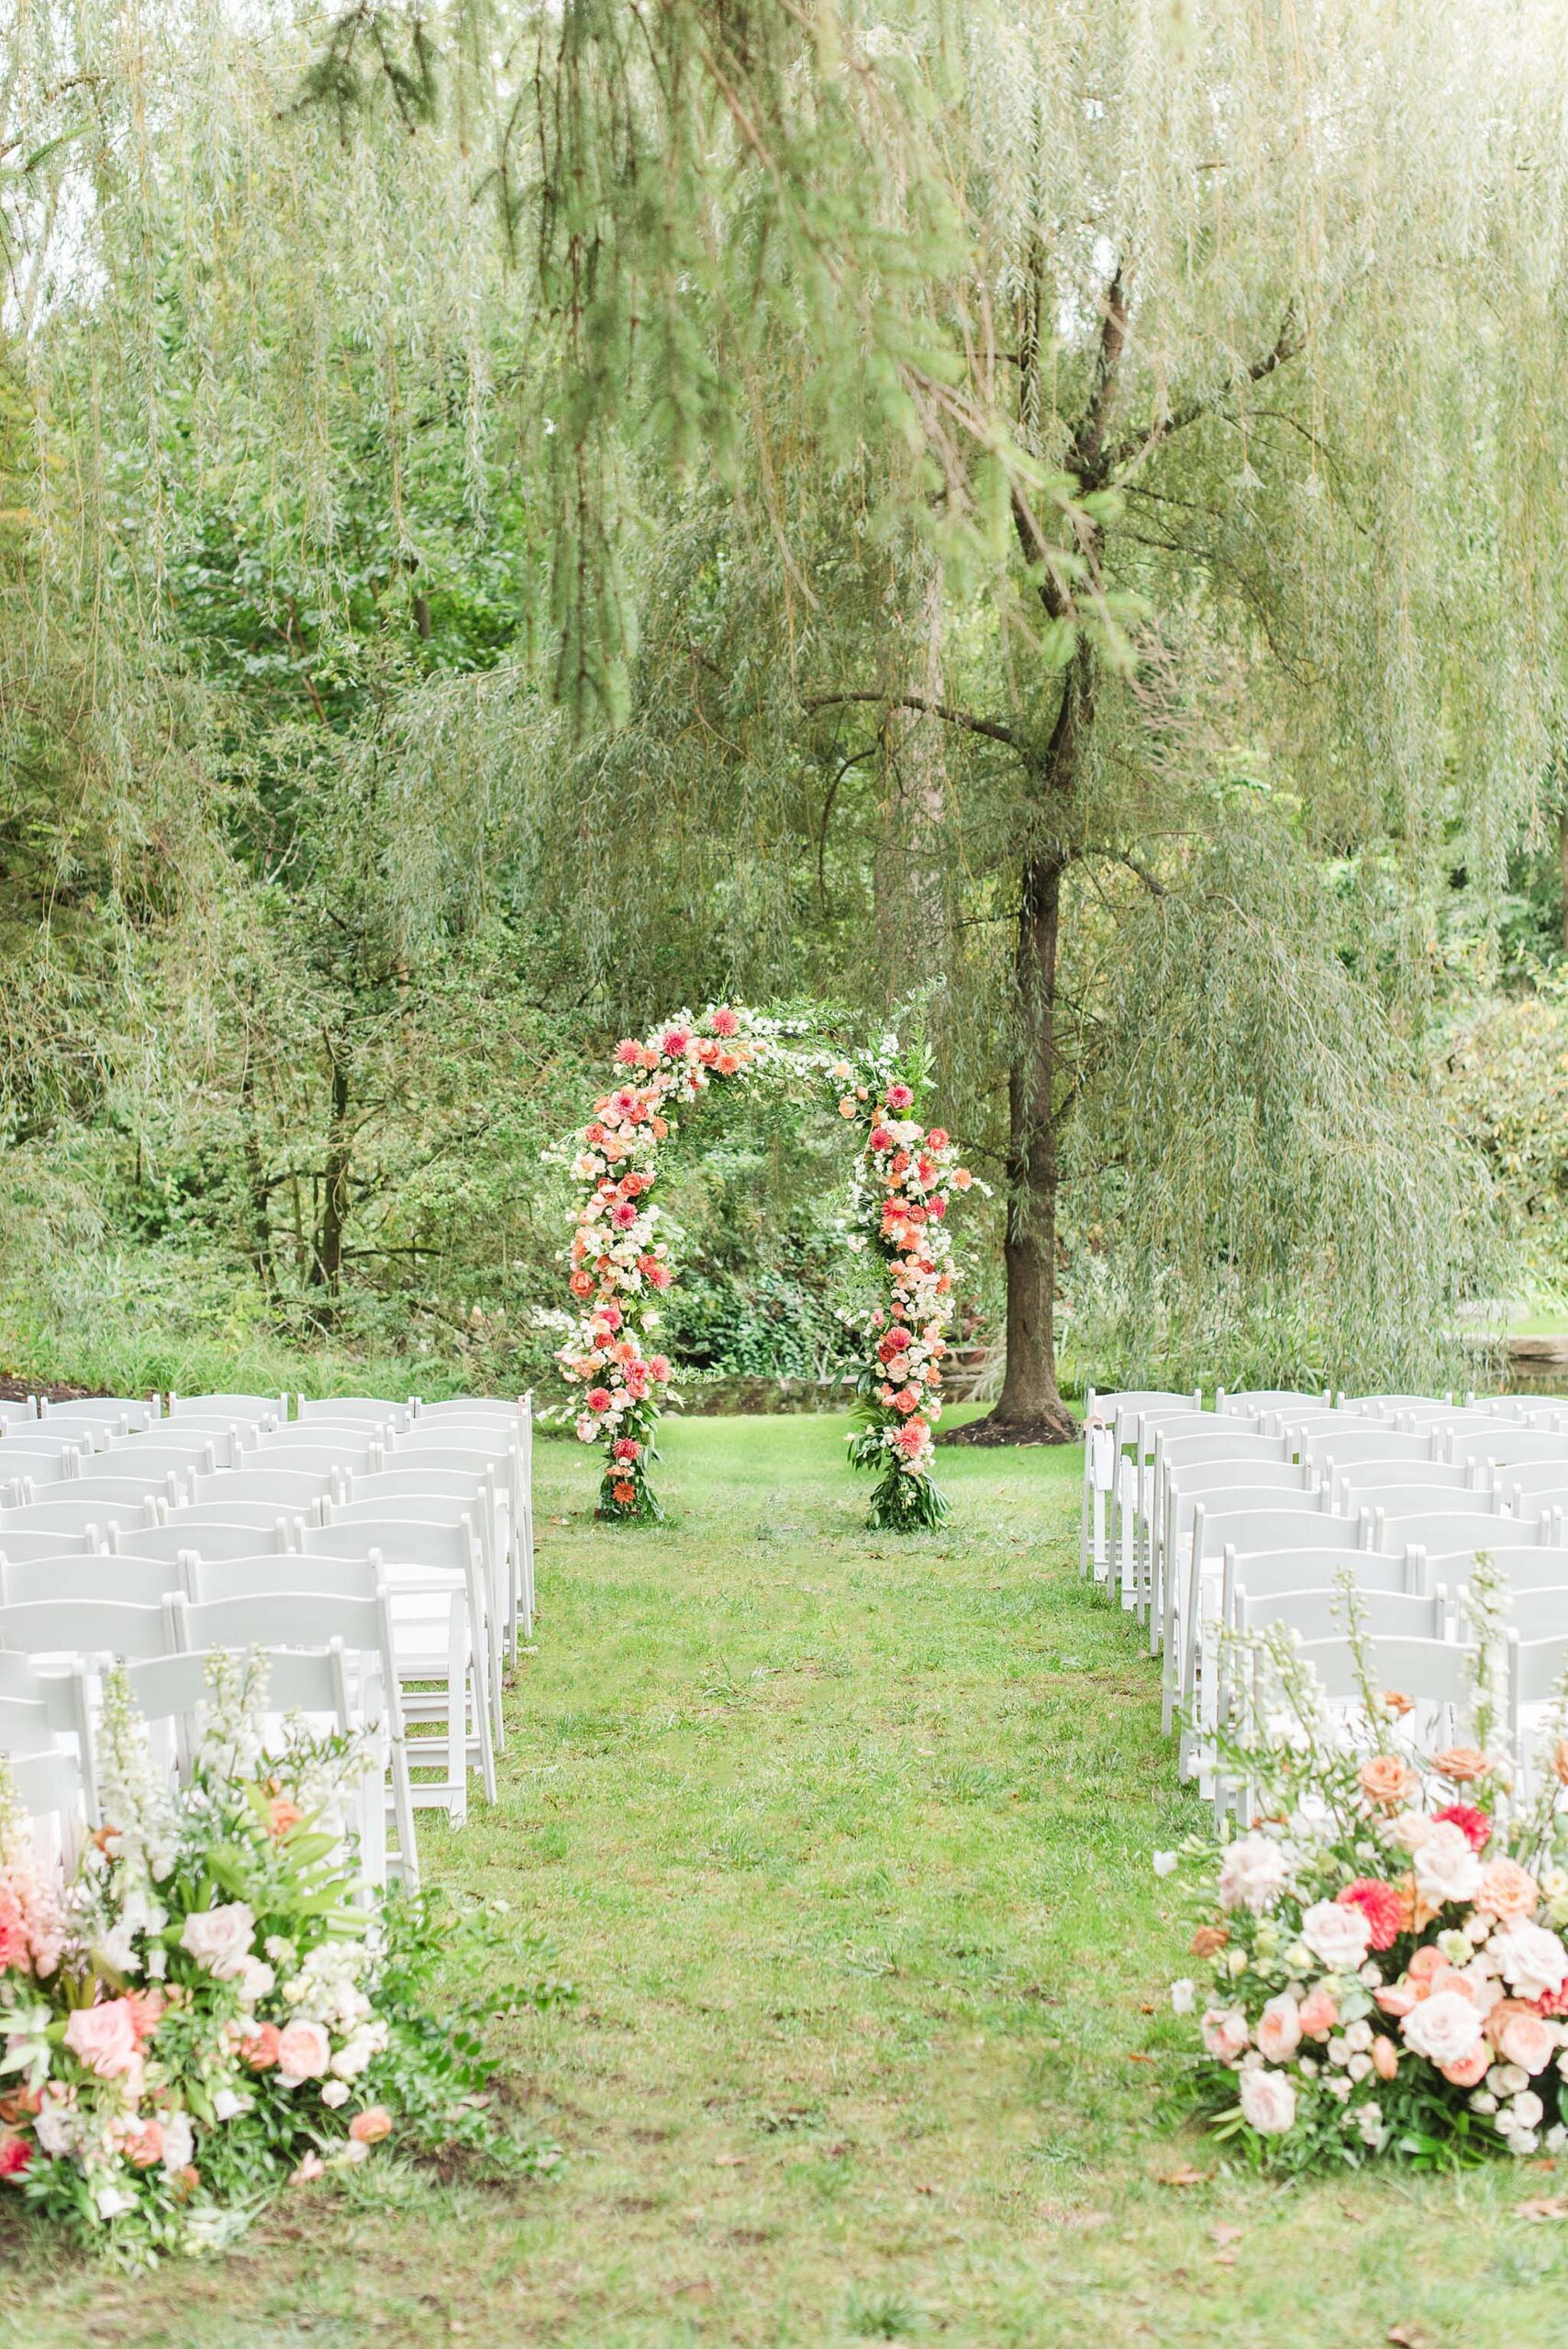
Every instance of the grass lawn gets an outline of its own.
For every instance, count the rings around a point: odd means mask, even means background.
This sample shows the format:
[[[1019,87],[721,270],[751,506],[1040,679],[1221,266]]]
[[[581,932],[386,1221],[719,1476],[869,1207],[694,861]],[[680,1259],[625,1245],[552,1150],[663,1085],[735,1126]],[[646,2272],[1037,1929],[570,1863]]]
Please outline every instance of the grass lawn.
[[[1181,1966],[1181,1927],[1148,1858],[1187,1818],[1159,1731],[1156,1679],[1130,1631],[1075,1579],[1078,1453],[944,1454],[955,1517],[945,1534],[906,1541],[869,1535],[832,1419],[676,1422],[663,1475],[673,1523],[651,1535],[594,1527],[592,1456],[553,1442],[539,1450],[542,1624],[511,1701],[501,1804],[458,1837],[429,1834],[430,1866],[549,1925],[581,2003],[516,2025],[517,2092],[569,2157],[560,2180],[501,2193],[384,2170],[354,2189],[302,2192],[230,2257],[128,2280],[50,2258],[11,2219],[0,2343],[240,2349],[298,2343],[550,2343],[572,2349],[828,2349],[886,2339],[1002,2349],[1142,2341],[1207,2349],[1487,2349],[1568,2341],[1568,2225],[1516,2217],[1518,2201],[1558,2190],[1546,2164],[1496,2167],[1457,2181],[1361,2176],[1287,2190],[1222,2172],[1212,2148],[1173,2124],[1164,1980]]]

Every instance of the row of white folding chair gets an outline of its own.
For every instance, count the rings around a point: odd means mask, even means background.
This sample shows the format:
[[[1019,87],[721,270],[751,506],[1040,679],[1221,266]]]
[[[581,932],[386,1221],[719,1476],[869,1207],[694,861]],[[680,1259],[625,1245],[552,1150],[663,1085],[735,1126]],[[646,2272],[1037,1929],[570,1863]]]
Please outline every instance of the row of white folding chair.
[[[1082,1471],[1080,1551],[1079,1574],[1102,1578],[1107,1569],[1108,1510],[1114,1499],[1118,1478],[1119,1436],[1125,1415],[1143,1408],[1201,1408],[1201,1389],[1184,1397],[1167,1390],[1128,1390],[1099,1393],[1092,1385],[1086,1389],[1084,1414],[1085,1437]]]
[[[1296,1492],[1312,1490],[1318,1479],[1291,1458],[1284,1438],[1250,1428],[1219,1424],[1212,1417],[1201,1427],[1178,1419],[1154,1429],[1149,1520],[1134,1547],[1138,1601],[1149,1610],[1151,1651],[1158,1652],[1164,1612],[1164,1578],[1170,1560],[1190,1532],[1192,1509],[1198,1498],[1229,1486]]]
[[[478,1469],[455,1471],[419,1467],[349,1478],[343,1497],[324,1506],[323,1520],[327,1524],[375,1523],[412,1527],[471,1525],[478,1540],[484,1581],[487,1679],[490,1696],[492,1740],[496,1753],[504,1749],[505,1734],[502,1702],[509,1566],[506,1547],[506,1520],[499,1508],[494,1471]]]
[[[64,1600],[154,1605],[170,1590],[183,1589],[194,1598],[258,1587],[277,1590],[316,1586],[331,1578],[317,1562],[373,1560],[375,1578],[385,1579],[392,1593],[395,1654],[400,1679],[410,1691],[404,1709],[441,1731],[420,1741],[423,1765],[445,1765],[443,1779],[428,1793],[460,1822],[466,1814],[466,1773],[471,1744],[489,1799],[495,1792],[493,1730],[484,1712],[489,1694],[484,1633],[485,1581],[470,1520],[448,1511],[439,1523],[386,1522],[357,1510],[353,1523],[323,1530],[279,1516],[261,1527],[232,1523],[193,1526],[183,1520],[119,1535],[117,1550],[105,1553],[82,1545],[72,1555],[67,1537],[49,1537],[41,1556],[28,1558],[0,1554],[0,1603]],[[475,1729],[468,1728],[471,1676]]]
[[[531,1487],[531,1409],[505,1403],[476,1402],[423,1407],[386,1454],[384,1465],[388,1470],[421,1465],[456,1470],[492,1468],[498,1493],[505,1497],[507,1517],[506,1552],[507,1564],[503,1613],[515,1662],[519,1627],[526,1637],[531,1633],[534,1607],[534,1556]]]
[[[1161,1436],[1208,1434],[1218,1426],[1215,1415],[1179,1399],[1173,1403],[1118,1408],[1113,1420],[1112,1482],[1109,1497],[1108,1546],[1104,1580],[1118,1591],[1123,1608],[1136,1609],[1149,1572],[1145,1561],[1151,1537],[1156,1475],[1156,1452]]]
[[[413,1808],[389,1596],[384,1585],[367,1589],[324,1589],[247,1595],[194,1607],[180,1588],[165,1591],[157,1604],[103,1598],[36,1600],[0,1607],[0,1688],[12,1684],[16,1658],[31,1660],[39,1683],[54,1678],[59,1668],[96,1670],[100,1659],[114,1657],[134,1666],[177,1653],[212,1648],[327,1648],[334,1640],[357,1655],[358,1697],[365,1721],[384,1720],[402,1867],[415,1880],[418,1865],[413,1832]],[[56,1671],[38,1671],[40,1658]]]

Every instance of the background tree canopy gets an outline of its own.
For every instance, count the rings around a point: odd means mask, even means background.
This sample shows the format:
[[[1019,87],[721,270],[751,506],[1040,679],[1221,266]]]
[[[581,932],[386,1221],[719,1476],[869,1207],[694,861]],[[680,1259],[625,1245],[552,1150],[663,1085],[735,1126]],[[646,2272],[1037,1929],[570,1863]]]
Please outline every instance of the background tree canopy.
[[[1560,1074],[1564,540],[1564,18],[1551,5],[1326,0],[1305,18],[1263,4],[804,6],[709,0],[314,9],[151,0],[139,9],[9,9],[0,107],[0,933],[4,1329],[17,1366],[184,1379],[202,1349],[351,1348],[520,1382],[548,1361],[562,1198],[543,1150],[574,1116],[613,1036],[687,1001],[813,997],[928,1037],[943,1109],[997,1195],[976,1237],[975,1331],[1005,1371],[988,1436],[1058,1433],[1062,1311],[1073,1372],[1408,1381],[1440,1369],[1467,1298],[1560,1289],[1563,1171],[1540,1073]],[[822,1375],[835,1367],[830,1184],[810,1131],[717,1130],[692,1162],[684,1350],[709,1368]]]

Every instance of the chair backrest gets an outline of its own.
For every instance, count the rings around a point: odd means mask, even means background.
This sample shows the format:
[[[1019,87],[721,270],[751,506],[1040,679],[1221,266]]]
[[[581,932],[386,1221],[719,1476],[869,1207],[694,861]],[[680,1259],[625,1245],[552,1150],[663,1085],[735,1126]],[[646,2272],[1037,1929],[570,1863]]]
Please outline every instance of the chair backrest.
[[[499,1449],[459,1448],[423,1443],[417,1446],[400,1439],[396,1451],[386,1454],[386,1466],[390,1469],[440,1469],[480,1475],[488,1470],[506,1472],[509,1479],[520,1464],[516,1442]]]
[[[333,1517],[341,1517],[346,1506],[369,1501],[397,1502],[409,1497],[439,1497],[471,1501],[480,1495],[489,1472],[478,1469],[449,1470],[420,1465],[376,1472],[352,1472],[345,1478],[345,1500],[333,1505]]]
[[[0,1402],[0,1431],[24,1425],[38,1419],[37,1398],[30,1398],[26,1402],[6,1400]]]
[[[1522,1521],[1542,1522],[1568,1508],[1568,1474],[1560,1484],[1549,1487],[1528,1490],[1508,1480],[1508,1472],[1504,1471],[1500,1493],[1507,1500],[1515,1518]]]
[[[52,1747],[55,1734],[48,1706],[39,1698],[0,1696],[0,1752],[11,1756],[48,1753]]]
[[[1543,1703],[1554,1698],[1561,1676],[1568,1671],[1568,1629],[1559,1635],[1523,1641],[1511,1630],[1507,1637],[1511,1701],[1516,1712],[1518,1705]]]
[[[1496,1497],[1489,1491],[1477,1492],[1466,1483],[1463,1469],[1444,1469],[1440,1464],[1398,1464],[1393,1475],[1387,1473],[1386,1464],[1374,1475],[1370,1463],[1366,1468],[1355,1468],[1335,1475],[1331,1492],[1340,1506],[1349,1508],[1383,1508],[1391,1514],[1462,1506],[1461,1514],[1487,1515],[1496,1514]]]
[[[52,1730],[70,1730],[76,1724],[67,1680],[58,1673],[39,1674],[30,1655],[12,1651],[0,1651],[0,1698],[42,1704]]]
[[[200,1431],[189,1434],[166,1423],[144,1434],[130,1438],[114,1449],[114,1473],[124,1475],[147,1470],[210,1474],[231,1460],[228,1438]]]
[[[128,1416],[99,1408],[59,1407],[47,1409],[38,1424],[40,1431],[82,1442],[95,1450],[105,1448],[116,1437],[129,1436],[131,1423]]]
[[[281,1421],[288,1418],[288,1400],[286,1393],[271,1396],[234,1393],[212,1393],[183,1397],[171,1394],[167,1401],[170,1419],[183,1419],[194,1413],[214,1411],[243,1419],[257,1419],[274,1417]]]
[[[195,1477],[192,1490],[195,1506],[217,1505],[217,1514],[226,1514],[229,1504],[253,1502],[268,1505],[272,1514],[306,1508],[330,1487],[331,1470],[311,1467],[257,1465]]]
[[[1497,1515],[1495,1509],[1458,1508],[1452,1504],[1475,1497],[1446,1496],[1440,1508],[1432,1506],[1429,1495],[1424,1510],[1418,1505],[1423,1497],[1416,1496],[1417,1508],[1396,1511],[1381,1506],[1373,1511],[1371,1546],[1383,1552],[1418,1547],[1430,1553],[1448,1553],[1472,1543],[1472,1553],[1503,1548],[1540,1544],[1544,1521],[1525,1523]]]
[[[1156,1456],[1175,1469],[1184,1469],[1208,1463],[1253,1461],[1287,1462],[1290,1455],[1284,1437],[1243,1429],[1218,1428],[1207,1432],[1157,1434]]]
[[[135,1555],[102,1554],[0,1564],[0,1605],[12,1606],[57,1601],[64,1603],[109,1601],[150,1609],[160,1608],[166,1591],[182,1586],[178,1563]]]
[[[73,1504],[101,1503],[118,1508],[122,1515],[159,1500],[176,1504],[180,1489],[178,1477],[173,1470],[122,1474],[114,1472],[115,1454],[97,1454],[91,1463],[92,1473],[71,1479],[65,1498]]]
[[[390,1615],[384,1590],[369,1598],[339,1593],[297,1588],[290,1592],[245,1595],[198,1604],[177,1595],[165,1603],[175,1648],[181,1652],[223,1648],[279,1647],[326,1648],[338,1640],[345,1648],[380,1656],[384,1673],[392,1671],[393,1650]]]
[[[1187,1465],[1170,1465],[1166,1471],[1169,1486],[1177,1497],[1188,1500],[1219,1491],[1315,1493],[1318,1487],[1297,1463],[1276,1461],[1220,1461]]]
[[[1568,1576],[1540,1587],[1516,1588],[1511,1595],[1509,1630],[1522,1642],[1568,1636]]]
[[[1467,1645],[1431,1637],[1373,1636],[1368,1642],[1368,1660],[1375,1687],[1399,1690],[1418,1704],[1465,1705],[1470,1698],[1475,1652]],[[1330,1699],[1357,1698],[1362,1693],[1361,1676],[1351,1642],[1344,1635],[1304,1642],[1297,1653],[1312,1668]]]
[[[1337,1399],[1339,1408],[1349,1414],[1359,1416],[1375,1416],[1409,1411],[1450,1413],[1456,1409],[1451,1396],[1445,1399],[1410,1394],[1383,1393],[1353,1397],[1341,1394]]]
[[[315,1497],[281,1500],[248,1497],[225,1492],[221,1498],[187,1505],[169,1516],[170,1530],[240,1527],[272,1537],[280,1522],[292,1523],[294,1513],[313,1511]],[[268,1546],[265,1540],[252,1540],[249,1547],[259,1551]],[[133,1547],[140,1534],[127,1538],[124,1546]],[[183,1546],[202,1547],[198,1538]],[[233,1483],[233,1476],[219,1480],[222,1486]]]
[[[161,1527],[124,1534],[122,1546],[139,1556],[176,1562],[183,1553],[193,1552],[205,1560],[267,1554],[285,1554],[289,1550],[288,1521],[284,1515],[274,1516],[270,1526],[240,1522],[195,1523],[183,1512]]]
[[[10,1770],[17,1795],[24,1811],[33,1820],[54,1818],[61,1822],[62,1842],[72,1842],[83,1809],[82,1768],[73,1755],[57,1747],[50,1751],[11,1754]]]
[[[1300,1551],[1238,1553],[1233,1545],[1226,1551],[1226,1587],[1228,1594],[1240,1586],[1259,1598],[1282,1591],[1335,1587],[1342,1575],[1349,1571],[1360,1590],[1402,1592],[1412,1589],[1407,1556],[1333,1547]]]
[[[473,1496],[426,1495],[379,1497],[332,1504],[326,1515],[328,1527],[355,1523],[381,1527],[392,1522],[402,1528],[457,1525],[466,1520],[472,1528],[477,1528],[478,1515]]]
[[[1103,1393],[1090,1387],[1085,1397],[1085,1414],[1109,1420],[1124,1409],[1134,1412],[1140,1409],[1165,1407],[1187,1408],[1195,1411],[1201,1409],[1202,1398],[1201,1389],[1182,1395],[1173,1390],[1110,1390]],[[424,1417],[440,1407],[421,1405],[418,1416]]]
[[[33,1531],[7,1523],[0,1526],[0,1560],[11,1564],[29,1563],[35,1560],[69,1559],[102,1553],[102,1545],[88,1534],[65,1531]]]
[[[373,1599],[384,1578],[381,1558],[369,1551],[355,1558],[270,1553],[220,1560],[197,1559],[188,1553],[184,1564],[184,1588],[193,1604],[205,1604],[234,1598],[272,1597],[303,1590]]]
[[[1275,1623],[1286,1623],[1303,1642],[1335,1641],[1349,1635],[1343,1595],[1337,1587],[1309,1587],[1262,1594],[1240,1582],[1234,1595],[1234,1620],[1240,1631],[1262,1631]],[[1442,1639],[1442,1605],[1437,1597],[1369,1587],[1359,1583],[1355,1598],[1364,1635],[1376,1638],[1398,1636],[1434,1641]]]
[[[1354,1549],[1367,1546],[1361,1539],[1362,1528],[1360,1520],[1329,1514],[1322,1505],[1323,1496],[1297,1495],[1294,1508],[1279,1506],[1291,1496],[1271,1495],[1263,1507],[1233,1509],[1222,1504],[1199,1504],[1194,1514],[1195,1555],[1201,1560],[1222,1559],[1228,1545],[1240,1553],[1332,1547]]]
[[[1493,1427],[1473,1435],[1462,1429],[1447,1430],[1448,1456],[1456,1461],[1493,1462],[1499,1466],[1518,1467],[1522,1471],[1555,1466],[1562,1475],[1568,1478],[1568,1435],[1538,1429]]]
[[[1134,1447],[1141,1458],[1151,1460],[1159,1436],[1214,1431],[1215,1415],[1184,1407],[1176,1408],[1118,1413],[1116,1421],[1116,1441],[1120,1447]],[[423,1439],[418,1438],[417,1421],[411,1438],[433,1445],[441,1439],[438,1429],[430,1429]],[[471,1428],[464,1440],[470,1448],[477,1447],[476,1433]],[[443,1441],[455,1446],[460,1439],[449,1434]],[[399,1444],[399,1453],[411,1445],[408,1438]]]
[[[270,1416],[263,1417],[222,1410],[198,1409],[181,1412],[177,1422],[164,1422],[165,1431],[172,1428],[192,1441],[205,1438],[220,1441],[230,1438],[240,1451],[253,1444],[274,1424]]]
[[[26,1655],[62,1653],[69,1655],[112,1654],[141,1658],[165,1652],[167,1645],[162,1608],[99,1599],[39,1601],[0,1607],[0,1646]]]
[[[287,1475],[317,1475],[328,1481],[339,1472],[368,1464],[379,1457],[379,1447],[370,1442],[339,1445],[325,1442],[306,1443],[295,1441],[280,1430],[275,1437],[263,1438],[260,1447],[245,1455],[244,1474],[265,1474],[275,1468]]]
[[[267,1674],[268,1710],[338,1714],[338,1726],[346,1731],[354,1725],[348,1696],[342,1642],[332,1641],[318,1650],[278,1647],[261,1650]],[[194,1715],[209,1700],[211,1673],[218,1650],[201,1652],[182,1652],[128,1665],[126,1671],[133,1700],[148,1721]]]
[[[1306,1408],[1327,1407],[1331,1399],[1326,1392],[1286,1389],[1240,1390],[1231,1394],[1222,1389],[1216,1394],[1216,1412],[1224,1415],[1251,1411],[1278,1415],[1296,1406]]]
[[[1568,1584],[1568,1547],[1542,1545],[1504,1552],[1496,1563],[1510,1594]],[[1475,1564],[1474,1553],[1462,1553],[1429,1560],[1429,1571],[1434,1579],[1451,1586],[1461,1586],[1468,1582]]]
[[[389,1568],[394,1565],[462,1571],[467,1567],[475,1539],[473,1522],[467,1516],[437,1523],[413,1522],[390,1514],[375,1518],[357,1515],[350,1523],[332,1522],[322,1528],[306,1527],[301,1537],[306,1557],[356,1557],[375,1551]]]
[[[10,1538],[50,1533],[78,1541],[88,1535],[90,1529],[103,1535],[112,1520],[103,1503],[61,1497],[21,1505],[0,1512],[0,1548],[13,1555]],[[132,1525],[144,1520],[148,1513],[143,1508],[116,1505],[113,1517]]]
[[[1528,1495],[1552,1492],[1568,1482],[1568,1453],[1560,1458],[1526,1464],[1498,1464],[1496,1481],[1500,1489],[1508,1492],[1518,1489]]]
[[[371,1430],[389,1424],[399,1431],[409,1423],[410,1412],[407,1403],[387,1398],[362,1397],[309,1398],[301,1395],[296,1397],[297,1419],[302,1422],[323,1420],[343,1424],[359,1423]]]
[[[531,1412],[531,1397],[524,1396],[514,1400],[486,1397],[450,1398],[428,1404],[419,1402],[414,1416],[428,1422],[446,1419],[471,1418],[476,1420],[490,1419],[507,1424],[527,1423]]]
[[[0,1476],[27,1478],[37,1486],[53,1486],[68,1481],[74,1474],[81,1461],[90,1456],[83,1448],[74,1444],[61,1445],[55,1438],[37,1442],[27,1437],[7,1437],[0,1446]]]
[[[1382,1426],[1361,1426],[1345,1415],[1338,1415],[1336,1424],[1307,1432],[1302,1447],[1317,1465],[1344,1468],[1366,1462],[1426,1463],[1434,1459],[1432,1438],[1418,1433],[1404,1434]]]

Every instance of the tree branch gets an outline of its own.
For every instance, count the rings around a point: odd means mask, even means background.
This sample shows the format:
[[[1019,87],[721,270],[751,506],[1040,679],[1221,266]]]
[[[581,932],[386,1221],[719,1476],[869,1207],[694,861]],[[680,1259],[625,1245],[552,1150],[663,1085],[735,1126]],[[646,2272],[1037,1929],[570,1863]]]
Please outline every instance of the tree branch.
[[[1088,405],[1073,439],[1066,463],[1086,488],[1093,488],[1103,481],[1102,462],[1106,431],[1118,395],[1120,365],[1126,343],[1129,322],[1128,296],[1123,260],[1118,258],[1105,295],[1103,316],[1097,347],[1094,380]]]
[[[1264,381],[1300,352],[1305,345],[1305,331],[1296,316],[1294,302],[1287,306],[1275,343],[1266,354],[1251,362],[1218,393],[1195,395],[1142,433],[1131,435],[1103,451],[1100,462],[1100,481],[1108,480],[1124,466],[1132,463],[1194,422],[1215,412],[1236,386]]]
[[[1018,749],[1023,748],[1016,732],[1003,723],[914,695],[890,695],[867,689],[806,698],[804,707],[814,714],[827,707],[851,704],[879,705],[886,708],[902,707],[930,715],[945,722]]]

